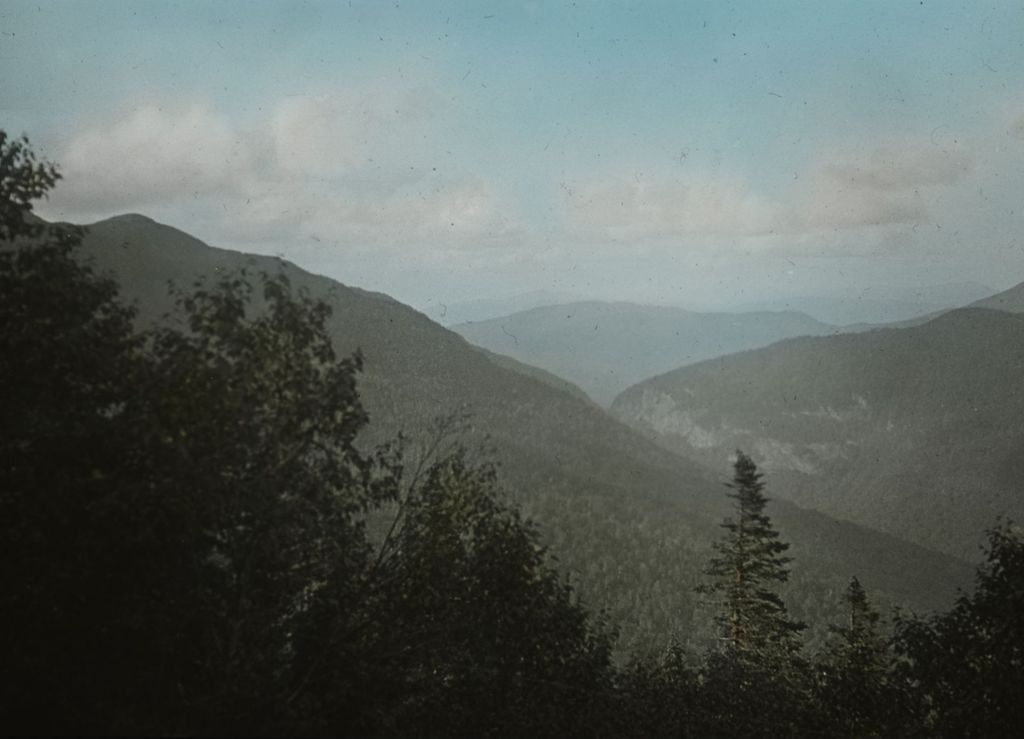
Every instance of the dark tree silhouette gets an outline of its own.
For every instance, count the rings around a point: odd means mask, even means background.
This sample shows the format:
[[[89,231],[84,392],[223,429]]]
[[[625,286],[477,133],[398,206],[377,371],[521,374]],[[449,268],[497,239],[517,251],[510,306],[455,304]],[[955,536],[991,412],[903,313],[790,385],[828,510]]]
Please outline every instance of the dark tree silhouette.
[[[826,715],[827,724],[835,735],[855,737],[887,736],[895,732],[902,717],[903,696],[893,675],[894,659],[888,640],[881,632],[881,615],[871,604],[857,577],[852,577],[845,595],[849,618],[844,626],[830,626],[830,637],[818,666],[818,704]]]
[[[805,626],[789,618],[786,607],[775,588],[788,580],[790,558],[783,555],[790,546],[781,540],[764,510],[768,500],[763,493],[762,475],[752,460],[738,450],[733,481],[727,485],[733,492],[728,496],[735,501],[735,516],[721,523],[727,534],[713,545],[716,555],[710,562],[705,573],[713,580],[700,591],[715,596],[721,609],[716,617],[721,636],[731,650],[744,655],[767,655],[793,654],[800,648],[796,636]]]
[[[1024,725],[1024,604],[1024,538],[1019,527],[1009,523],[1000,523],[989,531],[985,562],[978,569],[974,593],[961,595],[951,610],[928,618],[900,617],[896,624],[897,649],[909,660],[905,674],[919,690],[923,703],[921,714],[925,731],[932,736],[963,737],[1014,737]]]

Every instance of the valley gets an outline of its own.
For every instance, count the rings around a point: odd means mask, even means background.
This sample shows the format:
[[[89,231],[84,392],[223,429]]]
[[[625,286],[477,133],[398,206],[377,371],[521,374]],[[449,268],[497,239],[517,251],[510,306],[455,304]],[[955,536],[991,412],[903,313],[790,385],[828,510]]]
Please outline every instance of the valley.
[[[83,248],[99,269],[118,278],[124,298],[139,305],[141,322],[175,320],[167,281],[183,286],[241,269],[286,274],[294,286],[328,302],[334,311],[327,328],[340,356],[359,350],[366,362],[358,387],[371,417],[365,444],[381,442],[401,432],[416,440],[428,435],[435,417],[466,413],[462,442],[471,448],[493,446],[502,479],[514,500],[536,519],[559,564],[590,605],[607,610],[622,627],[622,649],[653,647],[671,633],[702,642],[708,632],[693,592],[719,520],[729,508],[722,484],[728,469],[728,453],[695,461],[671,452],[599,409],[568,382],[485,352],[384,294],[366,292],[301,270],[284,261],[213,248],[184,233],[133,214],[90,225]],[[969,579],[970,564],[862,526],[843,522],[790,503],[774,493],[773,515],[795,550],[794,577],[789,587],[796,614],[817,620],[836,609],[843,582],[856,573],[884,603],[930,609],[943,607]],[[773,491],[779,484],[773,471],[768,481]]]

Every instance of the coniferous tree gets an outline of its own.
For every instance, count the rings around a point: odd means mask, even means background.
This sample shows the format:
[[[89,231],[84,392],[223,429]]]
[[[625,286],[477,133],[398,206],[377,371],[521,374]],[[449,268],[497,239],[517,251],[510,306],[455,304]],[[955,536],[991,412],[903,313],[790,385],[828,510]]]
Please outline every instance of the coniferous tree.
[[[716,618],[722,647],[708,654],[701,682],[701,713],[694,722],[693,733],[697,735],[758,736],[798,736],[808,734],[809,683],[805,664],[800,657],[799,633],[805,625],[791,619],[776,587],[788,580],[788,543],[782,542],[764,510],[767,502],[762,477],[753,461],[738,450],[730,496],[735,502],[735,515],[721,523],[727,534],[713,545],[716,554],[705,571],[713,580],[698,591],[713,597],[719,608]]]
[[[788,580],[790,558],[784,555],[790,545],[781,540],[764,510],[768,500],[763,493],[764,488],[763,477],[752,460],[741,451],[737,451],[733,483],[726,484],[733,492],[728,495],[735,501],[735,517],[727,518],[721,525],[727,532],[722,540],[713,544],[716,554],[705,571],[713,581],[698,590],[718,598],[721,607],[716,619],[722,638],[730,650],[745,656],[792,655],[799,650],[798,633],[805,628],[803,624],[790,619],[785,604],[774,588]]]
[[[831,734],[838,736],[870,737],[887,735],[898,712],[900,701],[890,674],[892,662],[888,641],[881,632],[881,615],[871,604],[857,577],[852,577],[844,597],[849,611],[845,626],[831,626],[829,641],[819,667],[818,704],[823,711]]]

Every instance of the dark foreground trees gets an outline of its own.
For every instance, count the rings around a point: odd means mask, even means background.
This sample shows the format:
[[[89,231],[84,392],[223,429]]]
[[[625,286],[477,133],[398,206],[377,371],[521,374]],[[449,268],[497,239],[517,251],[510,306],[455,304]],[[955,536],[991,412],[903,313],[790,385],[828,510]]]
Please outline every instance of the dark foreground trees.
[[[830,627],[830,638],[817,666],[815,697],[822,725],[829,728],[834,737],[879,737],[902,733],[907,723],[908,708],[904,686],[894,673],[894,655],[888,638],[881,631],[881,614],[875,609],[857,578],[852,577],[844,597],[849,617],[844,625]]]
[[[918,718],[925,735],[948,737],[1008,737],[1018,735],[1024,723],[1024,595],[1024,537],[1019,526],[1004,521],[989,531],[984,563],[978,569],[974,593],[961,595],[951,610],[928,618],[901,618],[897,621],[896,644],[906,659],[904,673],[919,704]]]
[[[366,453],[355,441],[368,419],[355,389],[360,357],[337,358],[323,326],[330,308],[293,291],[283,276],[230,275],[178,295],[177,323],[136,334],[131,309],[119,305],[116,285],[94,272],[77,252],[78,231],[39,226],[24,205],[56,180],[56,172],[28,156],[27,142],[4,142],[0,306],[0,384],[5,394],[0,429],[0,538],[3,542],[0,653],[6,677],[0,687],[0,720],[8,732],[175,734],[487,735],[505,733],[572,735],[586,725],[609,681],[610,635],[594,622],[548,565],[533,528],[506,505],[491,473],[455,453],[428,460],[417,480],[406,480],[399,446]],[[391,534],[382,544],[367,533],[367,520],[395,515]]]

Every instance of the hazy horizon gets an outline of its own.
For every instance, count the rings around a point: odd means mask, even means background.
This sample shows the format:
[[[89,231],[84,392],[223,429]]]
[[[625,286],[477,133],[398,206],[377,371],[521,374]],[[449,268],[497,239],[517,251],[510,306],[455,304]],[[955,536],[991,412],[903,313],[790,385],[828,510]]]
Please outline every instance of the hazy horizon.
[[[65,178],[39,212],[46,218],[86,222],[137,211],[223,247],[280,256],[345,283],[384,292],[432,315],[447,304],[541,291],[584,298],[723,309],[829,295],[853,301],[876,289],[978,283],[995,292],[1024,281],[1020,207],[1024,187],[1024,48],[1018,43],[1024,8],[1002,3],[965,7],[951,3],[686,3],[432,3],[170,4],[5,2],[0,8],[5,63],[0,74],[0,109],[8,131],[28,134],[38,151],[59,165]]]

